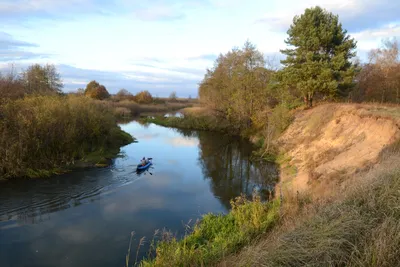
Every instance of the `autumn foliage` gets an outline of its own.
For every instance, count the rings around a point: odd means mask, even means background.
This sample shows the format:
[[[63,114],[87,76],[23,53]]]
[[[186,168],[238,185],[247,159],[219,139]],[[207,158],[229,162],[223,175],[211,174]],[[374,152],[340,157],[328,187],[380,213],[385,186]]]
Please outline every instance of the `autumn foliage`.
[[[151,94],[146,90],[144,91],[142,91],[136,94],[134,99],[135,99],[136,102],[140,104],[149,104],[153,102],[153,98]]]
[[[94,99],[103,100],[109,98],[110,96],[109,92],[107,90],[104,85],[99,84],[97,81],[93,80],[94,81],[89,82],[85,90],[85,95]]]

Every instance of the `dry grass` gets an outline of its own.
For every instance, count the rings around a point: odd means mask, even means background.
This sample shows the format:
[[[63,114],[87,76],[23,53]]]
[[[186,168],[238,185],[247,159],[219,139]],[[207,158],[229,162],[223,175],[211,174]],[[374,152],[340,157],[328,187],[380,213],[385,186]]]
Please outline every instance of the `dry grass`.
[[[305,203],[296,199],[304,199],[304,196],[291,195],[285,199],[286,203],[284,207],[285,214],[281,224],[259,242],[248,247],[239,254],[222,262],[220,266],[342,266],[399,266],[400,260],[400,202],[400,156],[392,155],[376,168],[372,169],[368,172],[348,180],[342,186],[338,185],[332,190],[333,194],[320,201],[313,200]]]
[[[67,96],[63,97],[51,96],[42,96],[38,97],[29,97],[7,102],[0,106],[0,156],[0,175],[7,178],[24,176],[33,177],[43,176],[58,172],[65,167],[73,166],[76,161],[87,160],[94,163],[105,164],[104,159],[118,153],[120,146],[133,141],[131,136],[121,130],[110,110],[95,104],[93,100],[83,97]]]
[[[324,106],[323,110],[320,110],[320,112],[313,112],[309,119],[307,120],[307,124],[305,130],[307,132],[311,134],[307,136],[310,139],[315,138],[322,134],[323,132],[324,126],[326,126],[332,119],[337,109],[337,106],[333,104],[329,104]]]
[[[182,111],[183,114],[188,115],[198,116],[205,115],[214,115],[212,110],[208,108],[200,106],[194,106],[192,107],[184,108]]]
[[[128,100],[118,101],[109,101],[106,100],[102,101],[97,101],[97,103],[103,106],[110,108],[114,111],[114,115],[119,118],[135,117],[141,115],[151,114],[156,113],[162,113],[179,110],[187,107],[191,105],[191,102],[167,102],[169,101],[159,103],[145,104],[139,104],[133,101]]]

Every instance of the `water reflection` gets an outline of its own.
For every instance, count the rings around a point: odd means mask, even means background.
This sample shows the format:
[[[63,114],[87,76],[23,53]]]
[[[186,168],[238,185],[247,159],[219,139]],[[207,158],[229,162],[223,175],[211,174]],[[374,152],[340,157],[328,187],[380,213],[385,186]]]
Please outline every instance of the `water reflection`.
[[[275,164],[271,163],[262,163],[252,161],[252,155],[253,147],[249,142],[237,137],[227,136],[220,137],[222,135],[209,132],[181,130],[177,130],[184,136],[189,137],[197,137],[199,141],[199,162],[205,179],[210,179],[211,183],[211,189],[215,196],[219,198],[226,208],[230,208],[230,200],[234,197],[242,193],[250,197],[254,190],[258,191],[263,199],[266,200],[273,196],[275,185],[279,176],[278,170]]]
[[[251,144],[239,138],[225,136],[214,133],[178,130],[158,126],[151,124],[142,125],[136,122],[120,125],[125,130],[137,138],[139,142],[123,147],[121,152],[125,157],[115,159],[109,168],[83,170],[51,178],[26,181],[16,181],[0,184],[0,266],[110,266],[123,265],[131,231],[135,231],[138,238],[143,236],[150,237],[156,229],[167,228],[178,234],[184,232],[183,223],[200,218],[202,214],[210,212],[227,212],[230,207],[229,201],[242,193],[250,195],[254,188],[263,191],[269,191],[276,181],[277,173],[273,165],[261,165],[251,160],[252,148]],[[142,157],[153,157],[153,165],[143,172],[136,173],[137,165]],[[139,254],[139,258],[145,255],[147,247],[143,246]]]

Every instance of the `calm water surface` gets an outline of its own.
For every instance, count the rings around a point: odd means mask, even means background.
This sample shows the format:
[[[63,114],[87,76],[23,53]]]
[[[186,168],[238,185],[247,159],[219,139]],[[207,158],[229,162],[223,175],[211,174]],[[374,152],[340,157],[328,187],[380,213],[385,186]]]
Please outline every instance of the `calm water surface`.
[[[254,188],[266,195],[273,187],[278,176],[274,165],[258,165],[250,161],[252,150],[251,144],[243,140],[214,133],[176,130],[153,125],[142,125],[136,122],[131,122],[120,126],[140,141],[121,148],[122,158],[116,158],[110,168],[79,171],[51,178],[31,181],[0,183],[0,267],[15,266],[124,266],[131,231],[136,232],[130,259],[135,259],[137,242],[143,235],[150,239],[156,229],[166,228],[178,234],[184,232],[183,224],[201,217],[205,212],[224,213],[230,209],[229,200],[243,193],[250,195]],[[137,164],[143,156],[153,157],[153,167],[147,172],[138,175],[135,171]],[[139,258],[145,255],[147,248],[145,244],[139,252]]]

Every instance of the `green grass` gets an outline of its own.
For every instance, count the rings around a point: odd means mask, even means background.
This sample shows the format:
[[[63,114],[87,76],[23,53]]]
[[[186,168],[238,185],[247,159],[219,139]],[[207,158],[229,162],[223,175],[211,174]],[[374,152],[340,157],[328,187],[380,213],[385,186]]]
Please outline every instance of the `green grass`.
[[[148,259],[141,262],[141,266],[206,266],[217,263],[227,255],[238,251],[243,247],[251,242],[253,238],[271,229],[279,219],[279,212],[280,202],[276,200],[268,203],[262,202],[258,196],[254,196],[252,201],[248,200],[242,196],[231,201],[232,209],[227,215],[215,214],[210,214],[204,215],[200,222],[196,224],[192,232],[179,241],[171,235],[163,235],[166,237],[156,245],[156,258],[152,260]]]

